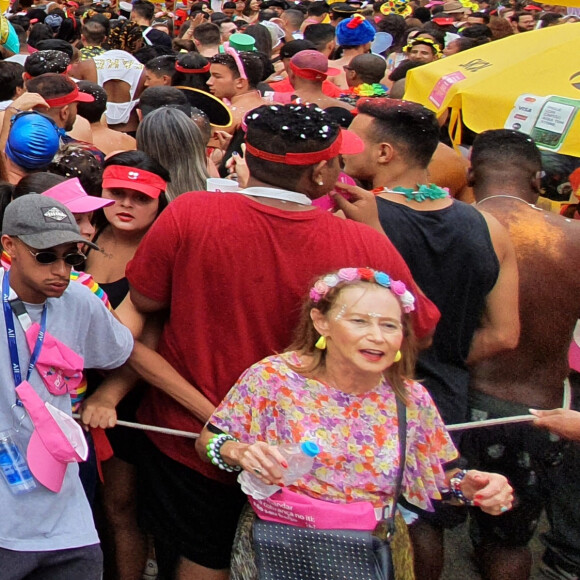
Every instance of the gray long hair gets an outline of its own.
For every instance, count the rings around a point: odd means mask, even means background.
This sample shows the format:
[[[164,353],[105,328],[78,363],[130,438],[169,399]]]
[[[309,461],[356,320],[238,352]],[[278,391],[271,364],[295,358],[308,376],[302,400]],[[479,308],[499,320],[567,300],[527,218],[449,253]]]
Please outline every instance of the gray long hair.
[[[171,182],[167,184],[166,196],[169,202],[181,194],[190,191],[206,191],[206,181],[209,176],[204,142],[199,128],[187,115],[178,109],[164,107],[147,114],[140,124],[136,136],[138,149],[143,151],[156,160],[170,172]]]

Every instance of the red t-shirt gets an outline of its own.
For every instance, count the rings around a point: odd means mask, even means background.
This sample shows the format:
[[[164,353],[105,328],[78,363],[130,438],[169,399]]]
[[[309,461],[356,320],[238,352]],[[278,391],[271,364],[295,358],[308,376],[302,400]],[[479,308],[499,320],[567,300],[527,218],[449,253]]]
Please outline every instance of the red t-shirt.
[[[144,238],[126,271],[131,287],[148,298],[170,307],[170,314],[159,343],[159,351],[181,374],[217,406],[245,369],[265,357],[284,350],[290,343],[299,318],[301,305],[316,277],[339,268],[366,266],[383,271],[405,283],[417,298],[414,325],[418,335],[423,336],[433,330],[440,316],[437,308],[419,292],[403,259],[388,239],[368,226],[339,218],[319,209],[307,211],[285,211],[266,206],[237,193],[194,192],[179,196],[158,218]],[[204,427],[189,411],[159,389],[148,389],[138,413],[139,421],[153,425],[198,432]],[[224,474],[215,467],[200,460],[190,439],[149,432],[151,439],[163,453],[211,478],[224,480]]]
[[[322,86],[322,92],[326,95],[333,98],[339,98],[343,91],[335,84],[328,80],[324,80]],[[284,80],[268,83],[273,91],[281,93],[290,92],[290,93],[294,91],[294,89],[288,78],[282,79]]]

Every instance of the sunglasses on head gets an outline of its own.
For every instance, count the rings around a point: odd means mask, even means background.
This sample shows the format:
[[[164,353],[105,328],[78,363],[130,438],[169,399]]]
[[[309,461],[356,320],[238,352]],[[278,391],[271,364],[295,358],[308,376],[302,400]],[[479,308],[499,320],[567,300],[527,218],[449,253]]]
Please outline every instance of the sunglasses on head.
[[[29,252],[39,264],[46,265],[52,264],[61,259],[65,262],[66,265],[74,267],[80,266],[86,260],[86,256],[81,252],[73,252],[60,257],[56,252],[45,250],[36,252],[27,248]]]

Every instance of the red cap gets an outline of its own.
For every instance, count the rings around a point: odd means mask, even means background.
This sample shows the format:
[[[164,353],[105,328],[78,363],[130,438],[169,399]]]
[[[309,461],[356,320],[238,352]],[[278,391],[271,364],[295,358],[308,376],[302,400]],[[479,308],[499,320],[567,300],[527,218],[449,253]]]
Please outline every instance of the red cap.
[[[305,50],[296,54],[291,58],[290,67],[296,76],[310,80],[324,80],[329,76],[335,76],[342,72],[338,69],[328,67],[328,60],[326,56],[315,50]]]
[[[111,165],[106,167],[103,173],[103,188],[107,189],[122,188],[135,190],[145,194],[152,198],[157,199],[161,193],[166,189],[166,181],[154,173],[141,169],[131,167],[116,165]]]
[[[246,151],[258,158],[277,163],[283,163],[289,165],[310,165],[334,158],[339,154],[350,155],[361,153],[365,149],[364,142],[354,133],[345,129],[341,129],[339,135],[331,145],[325,149],[317,151],[305,153],[287,153],[283,155],[266,152],[258,149],[246,141]]]
[[[543,10],[539,7],[534,5],[527,5],[522,9],[525,11],[541,11]]]
[[[452,25],[455,21],[453,17],[437,17],[432,19],[432,21],[439,25],[443,26],[448,25]]]

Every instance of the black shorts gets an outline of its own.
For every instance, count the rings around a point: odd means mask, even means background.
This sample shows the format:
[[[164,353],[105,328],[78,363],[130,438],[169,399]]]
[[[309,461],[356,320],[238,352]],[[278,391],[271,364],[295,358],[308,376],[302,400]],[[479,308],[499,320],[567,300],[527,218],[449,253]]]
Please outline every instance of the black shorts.
[[[513,509],[501,516],[491,516],[475,508],[471,510],[470,534],[475,545],[496,545],[519,547],[527,545],[535,532],[541,512],[545,507],[551,528],[544,538],[544,542],[550,551],[557,555],[564,565],[573,566],[580,571],[580,508],[578,502],[580,495],[580,480],[578,476],[578,466],[580,462],[580,444],[558,438],[529,424],[522,423],[475,429],[464,432],[461,445],[462,456],[467,459],[471,468],[500,473],[506,476],[514,489],[515,500]],[[524,414],[528,414],[528,406],[520,405],[498,400],[479,393],[471,399],[472,419],[482,419]],[[580,398],[577,391],[573,397],[573,408],[578,409]]]
[[[206,477],[161,453],[146,436],[140,442],[141,450],[138,466],[139,474],[139,499],[140,525],[162,544],[171,546],[176,554],[209,569],[224,569],[229,567],[232,546],[238,520],[246,499],[238,485],[226,485]]]

